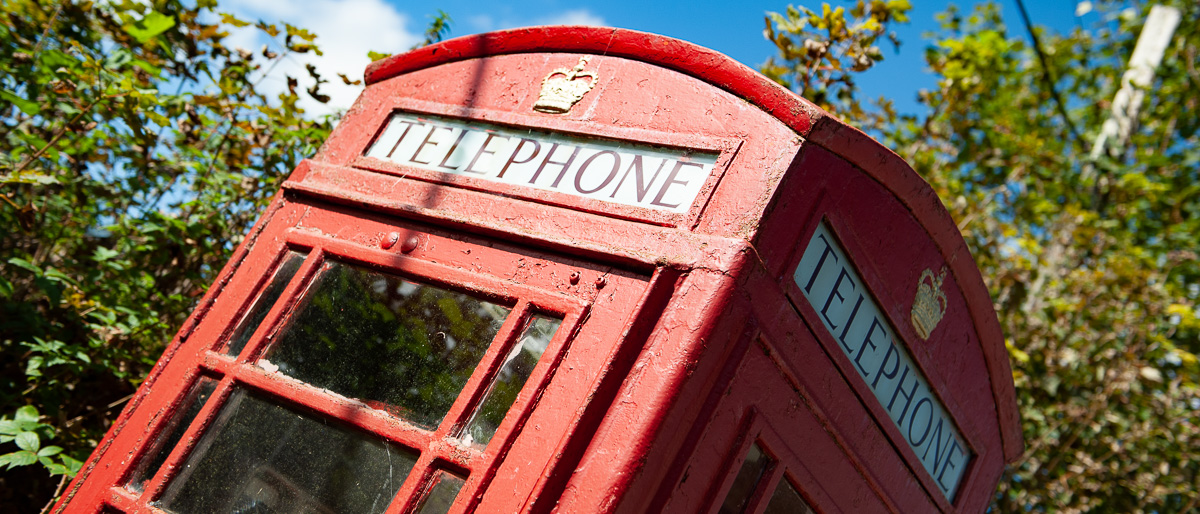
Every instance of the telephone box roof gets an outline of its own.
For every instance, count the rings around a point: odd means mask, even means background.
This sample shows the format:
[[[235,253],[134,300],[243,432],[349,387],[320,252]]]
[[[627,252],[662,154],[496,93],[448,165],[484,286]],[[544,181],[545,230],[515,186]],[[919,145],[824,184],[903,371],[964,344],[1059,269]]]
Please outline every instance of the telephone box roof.
[[[613,56],[644,62],[689,75],[735,95],[775,117],[805,139],[806,144],[821,146],[855,165],[888,189],[926,230],[959,282],[980,339],[988,370],[992,394],[996,404],[1005,462],[1013,462],[1023,452],[1023,440],[1008,355],[988,291],[956,224],[932,188],[902,158],[867,135],[746,66],[721,53],[685,41],[654,34],[618,28],[578,26],[540,26],[478,34],[452,39],[377,61],[366,67],[365,80],[369,86],[406,73],[454,62],[497,55],[530,53],[567,52]]]

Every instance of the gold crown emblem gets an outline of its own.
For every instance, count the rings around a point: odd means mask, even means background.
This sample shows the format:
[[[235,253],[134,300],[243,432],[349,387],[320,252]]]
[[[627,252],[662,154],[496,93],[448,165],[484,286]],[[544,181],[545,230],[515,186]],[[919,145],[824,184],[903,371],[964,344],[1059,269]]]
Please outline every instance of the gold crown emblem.
[[[947,307],[947,299],[941,288],[946,272],[944,267],[936,278],[930,269],[925,269],[921,276],[911,312],[911,320],[914,328],[920,337],[927,340],[930,334],[936,327],[944,315]]]
[[[589,91],[594,87],[597,77],[595,71],[584,71],[584,67],[590,57],[583,56],[574,68],[557,68],[544,78],[539,98],[532,108],[537,111],[546,113],[557,114],[565,113]]]

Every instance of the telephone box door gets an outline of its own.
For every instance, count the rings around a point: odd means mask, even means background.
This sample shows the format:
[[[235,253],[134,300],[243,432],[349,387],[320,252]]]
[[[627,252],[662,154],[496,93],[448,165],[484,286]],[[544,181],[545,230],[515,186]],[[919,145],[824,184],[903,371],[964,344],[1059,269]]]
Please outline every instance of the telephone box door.
[[[486,499],[489,508],[515,512],[546,482],[542,472],[562,445],[599,374],[594,362],[607,361],[623,326],[645,292],[648,278],[614,268],[334,206],[285,201],[238,259],[244,259],[191,330],[185,327],[181,343],[106,453],[103,474],[73,493],[72,508],[96,501],[128,513],[148,508],[182,512],[466,512]],[[542,396],[556,399],[539,405]]]

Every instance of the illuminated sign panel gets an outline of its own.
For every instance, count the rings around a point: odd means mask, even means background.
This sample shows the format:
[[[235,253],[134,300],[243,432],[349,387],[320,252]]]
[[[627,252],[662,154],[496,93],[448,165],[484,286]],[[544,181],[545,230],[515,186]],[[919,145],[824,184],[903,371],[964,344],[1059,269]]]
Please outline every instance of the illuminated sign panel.
[[[958,486],[973,456],[947,410],[935,395],[927,379],[916,366],[904,345],[855,270],[853,264],[823,222],[813,234],[793,275],[793,279],[859,375],[868,385],[900,433],[947,499],[953,501]]]
[[[475,177],[490,181],[556,192],[613,203],[675,213],[686,213],[713,169],[718,153],[678,149],[635,143],[578,137],[541,130],[514,128],[478,122],[397,112],[392,115],[385,130],[367,152],[366,156],[426,170]]]

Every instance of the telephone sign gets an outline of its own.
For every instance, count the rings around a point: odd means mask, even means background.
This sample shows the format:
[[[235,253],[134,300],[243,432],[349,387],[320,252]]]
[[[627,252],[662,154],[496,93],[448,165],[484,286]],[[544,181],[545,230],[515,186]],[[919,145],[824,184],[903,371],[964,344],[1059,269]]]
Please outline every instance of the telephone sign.
[[[826,226],[818,225],[792,277],[812,307],[818,311],[822,324],[837,341],[846,358],[852,360],[859,376],[870,386],[875,398],[885,409],[908,445],[920,457],[920,461],[944,496],[952,498],[972,456],[952,418],[910,356],[903,343],[896,340],[896,333],[855,270],[854,266]],[[914,299],[914,313],[931,309],[937,313],[935,292]],[[937,324],[936,316],[913,317],[914,322]]]
[[[620,204],[680,213],[686,212],[713,169],[717,153],[670,149],[635,143],[589,139],[543,131],[511,128],[396,112],[388,121],[388,126],[367,152],[367,156],[410,167],[437,172],[476,177],[510,185],[558,192]]]
[[[955,224],[927,183],[894,153],[772,81],[719,53],[661,36],[607,27],[535,27],[457,38],[375,62],[366,70],[366,88],[318,153],[296,167],[53,511],[118,513],[303,512],[323,513],[552,512],[983,512],[1006,465],[1022,453],[1023,443],[1007,353],[987,289]]]

